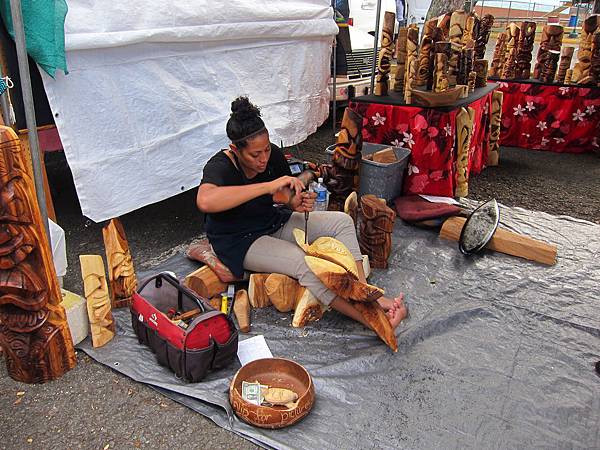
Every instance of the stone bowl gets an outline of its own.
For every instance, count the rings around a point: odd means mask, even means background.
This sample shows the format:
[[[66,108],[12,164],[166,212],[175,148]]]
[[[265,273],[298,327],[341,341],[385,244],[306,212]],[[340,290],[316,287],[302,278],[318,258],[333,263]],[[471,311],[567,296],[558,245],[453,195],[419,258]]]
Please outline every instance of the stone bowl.
[[[281,358],[266,358],[253,361],[240,368],[231,381],[229,392],[230,403],[235,413],[241,420],[258,427],[272,429],[282,428],[293,424],[299,421],[309,413],[314,403],[315,394],[312,379],[304,367],[293,361]],[[290,389],[298,394],[298,400],[295,407],[289,409],[284,406],[259,406],[245,401],[242,397],[242,381],[251,382],[257,381],[270,387]]]

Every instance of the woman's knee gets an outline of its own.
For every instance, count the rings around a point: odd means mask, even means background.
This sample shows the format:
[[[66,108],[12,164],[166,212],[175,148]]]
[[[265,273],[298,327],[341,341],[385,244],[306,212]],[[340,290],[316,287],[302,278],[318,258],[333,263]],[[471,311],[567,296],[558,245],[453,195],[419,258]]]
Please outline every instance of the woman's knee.
[[[330,212],[333,216],[333,220],[336,226],[336,231],[351,231],[355,232],[355,227],[354,222],[350,216],[344,212],[335,211],[337,212]]]

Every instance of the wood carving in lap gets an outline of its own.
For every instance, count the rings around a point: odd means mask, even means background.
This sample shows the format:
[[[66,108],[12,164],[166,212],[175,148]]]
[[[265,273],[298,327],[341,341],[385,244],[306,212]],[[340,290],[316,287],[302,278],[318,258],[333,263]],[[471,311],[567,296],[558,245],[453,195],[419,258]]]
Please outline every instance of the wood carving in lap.
[[[112,308],[118,308],[130,305],[132,296],[137,287],[137,280],[135,274],[133,263],[126,236],[121,222],[117,219],[112,219],[109,223],[104,226],[102,230],[106,254],[110,286],[112,293]]]
[[[518,44],[520,36],[520,28],[515,23],[511,23],[506,30],[508,37],[506,47],[506,56],[503,69],[501,74],[501,78],[508,79],[514,79],[516,74],[517,62]]]
[[[487,164],[489,166],[497,166],[499,161],[499,140],[501,124],[501,120],[503,97],[503,92],[496,90],[492,94],[490,127],[489,144],[489,150]]]
[[[571,82],[575,84],[593,84],[590,75],[593,40],[593,36],[600,24],[600,15],[592,15],[585,19],[582,26],[578,54],[578,60],[573,69]]]
[[[494,22],[494,16],[490,14],[485,14],[480,21],[479,32],[476,39],[475,48],[475,54],[474,58],[477,60],[486,58],[485,57],[486,46],[488,42]]]
[[[543,67],[540,76],[540,81],[547,83],[552,83],[555,77],[558,65],[559,58],[561,52],[552,50],[547,53]]]
[[[407,35],[407,47],[406,45],[407,56],[404,81],[405,85],[404,99],[406,104],[410,104],[412,101],[412,90],[414,86],[414,82],[417,75],[418,57],[417,51],[418,47],[418,28],[413,24],[408,28]]]
[[[516,67],[515,78],[520,79],[529,79],[531,74],[531,61],[536,29],[536,22],[522,21],[521,25],[516,62]]]
[[[401,27],[398,32],[398,35],[396,43],[395,55],[397,62],[393,90],[398,93],[404,93],[404,80],[406,68],[406,62],[407,54],[406,50],[407,42],[407,37],[408,27]]]
[[[560,59],[559,66],[556,76],[555,81],[559,83],[564,83],[567,71],[571,67],[572,58],[574,54],[575,47],[564,46],[566,47],[562,47],[561,55]]]
[[[319,166],[319,170],[330,193],[329,202],[329,210],[342,211],[346,199],[351,192],[358,189],[359,183],[359,172],[362,155],[362,118],[359,114],[346,107],[341,125],[341,129],[336,139],[336,146],[332,159],[332,163]]]
[[[391,252],[391,236],[396,215],[394,211],[386,205],[385,201],[373,195],[363,195],[360,200],[359,223],[359,244],[362,253],[368,255],[372,267],[377,268],[387,268],[388,264],[388,259]]]
[[[468,14],[464,11],[454,11],[451,16],[449,34],[449,41],[453,44],[451,56],[449,60],[449,73],[448,78],[450,87],[454,87],[458,83],[457,80],[459,67],[460,53],[462,48],[464,31]]]
[[[501,75],[504,65],[506,50],[506,43],[508,38],[507,33],[503,32],[498,35],[497,40],[492,59],[492,63],[489,71],[488,76],[497,78]]]
[[[114,337],[115,331],[115,324],[112,314],[111,305],[103,262],[101,256],[97,255],[80,255],[80,261],[82,277],[84,285],[84,292],[87,302],[87,308],[93,347],[100,347],[104,345]]]
[[[62,297],[54,269],[52,255],[37,202],[31,169],[23,152],[19,139],[11,128],[0,126],[0,238],[2,249],[0,253],[0,345],[6,358],[7,372],[12,379],[27,383],[40,383],[56,379],[76,365],[76,359],[64,309],[60,304]]]
[[[562,44],[563,34],[563,27],[559,25],[545,25],[543,28],[540,44],[534,69],[532,78],[539,79],[540,78],[547,54],[551,50],[560,52]]]
[[[464,197],[468,196],[468,174],[469,152],[471,137],[473,128],[474,112],[473,108],[467,107],[466,109],[461,107],[457,114],[456,119],[457,159],[457,185],[455,191],[455,197]]]
[[[382,31],[381,44],[379,52],[378,65],[378,69],[375,82],[374,95],[379,96],[384,96],[388,95],[389,81],[389,74],[391,66],[391,62],[393,46],[393,37],[395,21],[395,13],[386,11],[384,17],[384,21]]]

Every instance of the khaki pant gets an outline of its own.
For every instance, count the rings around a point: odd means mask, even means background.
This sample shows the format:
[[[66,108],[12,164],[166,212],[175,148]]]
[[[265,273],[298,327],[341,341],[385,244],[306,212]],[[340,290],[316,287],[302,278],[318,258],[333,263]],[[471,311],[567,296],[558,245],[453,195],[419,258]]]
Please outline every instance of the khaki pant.
[[[324,304],[329,305],[337,295],[329,290],[310,270],[304,260],[305,253],[296,243],[292,233],[295,228],[304,229],[304,213],[294,212],[285,226],[271,235],[261,237],[252,244],[244,259],[244,268],[250,271],[262,273],[278,273],[287,275],[296,279]],[[353,221],[350,216],[342,212],[316,211],[310,213],[308,224],[308,243],[312,242],[319,237],[333,237],[344,243],[351,253],[356,261],[360,261],[362,258]]]

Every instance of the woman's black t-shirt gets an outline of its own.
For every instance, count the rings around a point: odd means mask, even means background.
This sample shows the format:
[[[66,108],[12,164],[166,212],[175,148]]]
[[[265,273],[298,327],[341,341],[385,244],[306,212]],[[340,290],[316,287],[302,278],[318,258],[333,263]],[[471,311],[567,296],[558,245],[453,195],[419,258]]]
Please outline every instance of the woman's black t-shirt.
[[[271,234],[283,226],[288,220],[291,215],[290,209],[274,206],[271,195],[263,195],[231,209],[217,213],[206,213],[206,231],[210,242],[217,256],[231,271],[236,277],[243,277],[243,263],[245,256],[252,243],[261,236]],[[204,169],[201,184],[213,184],[217,186],[239,186],[272,181],[284,175],[291,175],[289,166],[281,150],[271,143],[271,153],[266,170],[249,180],[235,165],[223,150],[214,155],[207,163]]]

